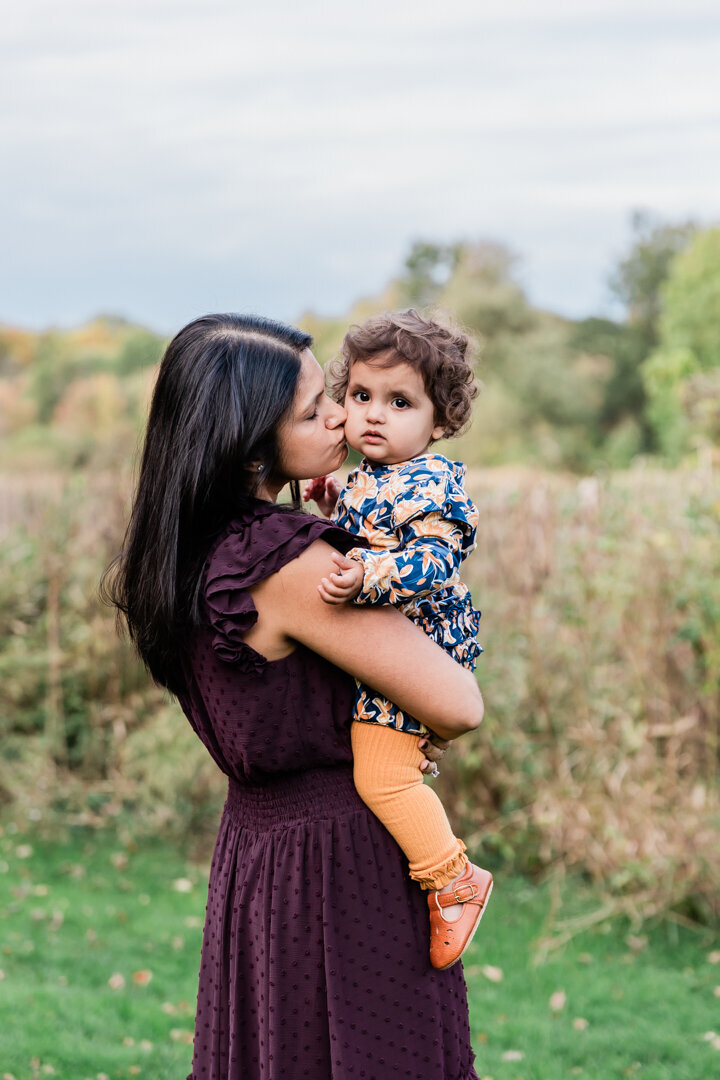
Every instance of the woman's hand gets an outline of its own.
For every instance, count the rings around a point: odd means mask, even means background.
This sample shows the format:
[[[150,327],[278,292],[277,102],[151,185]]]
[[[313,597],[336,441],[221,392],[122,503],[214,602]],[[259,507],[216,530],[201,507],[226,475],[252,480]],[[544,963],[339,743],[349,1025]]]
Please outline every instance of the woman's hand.
[[[330,517],[334,509],[341,490],[340,483],[333,474],[309,480],[303,490],[303,500],[307,502],[312,499],[316,502],[321,513],[326,517]]]
[[[337,568],[336,572],[322,578],[318,590],[323,600],[329,604],[338,604],[346,602],[357,596],[361,589],[364,575],[364,568],[361,562],[347,558],[338,552],[333,552],[331,557]]]
[[[418,743],[419,749],[424,752],[425,756],[419,766],[420,770],[427,775],[435,776],[438,773],[434,771],[437,767],[436,763],[444,757],[446,751],[450,744],[448,740],[444,740],[440,738],[435,733],[430,732],[428,736],[421,738]]]

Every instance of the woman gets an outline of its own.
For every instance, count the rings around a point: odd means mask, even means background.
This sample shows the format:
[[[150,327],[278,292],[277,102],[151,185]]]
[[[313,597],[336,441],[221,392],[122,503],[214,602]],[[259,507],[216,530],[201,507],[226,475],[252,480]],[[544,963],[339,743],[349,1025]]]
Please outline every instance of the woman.
[[[171,342],[162,361],[152,401],[138,488],[124,546],[106,593],[124,615],[132,638],[155,681],[175,693],[187,717],[230,783],[212,862],[199,983],[192,1080],[346,1080],[477,1080],[469,1035],[465,984],[460,963],[446,972],[433,971],[427,959],[425,894],[409,880],[402,852],[353,789],[350,735],[355,676],[450,740],[479,726],[484,706],[474,678],[395,609],[325,605],[316,586],[335,568],[331,553],[350,549],[358,540],[327,521],[299,511],[298,482],[337,469],[345,459],[344,409],[325,395],[323,372],[311,352],[309,335],[258,316],[210,315],[191,322]],[[289,482],[295,506],[278,506],[275,499]],[[430,746],[416,758],[424,770],[439,754]]]

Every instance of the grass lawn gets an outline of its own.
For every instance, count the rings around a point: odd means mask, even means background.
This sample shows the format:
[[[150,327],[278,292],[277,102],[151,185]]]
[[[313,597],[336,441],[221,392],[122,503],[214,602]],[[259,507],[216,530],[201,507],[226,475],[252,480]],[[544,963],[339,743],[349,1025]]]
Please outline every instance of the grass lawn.
[[[125,847],[116,837],[84,833],[52,846],[5,828],[0,843],[0,1080],[29,1080],[49,1076],[80,1080],[108,1080],[137,1076],[151,1080],[183,1080],[190,1068],[192,1026],[208,868],[188,864],[176,851],[158,846]],[[500,878],[466,964],[478,1075],[496,1080],[550,1080],[580,1077],[589,1080],[716,1080],[720,1075],[720,1038],[704,1037],[720,1030],[720,950],[709,935],[665,924],[635,937],[620,923],[582,934],[540,966],[533,963],[534,944],[542,934],[549,903],[548,889]],[[571,904],[577,910],[594,900],[575,886]]]
[[[516,879],[507,883],[497,879],[491,903],[475,937],[465,968],[469,991],[471,1023],[478,1075],[496,1080],[569,1080],[574,1076],[586,1080],[718,1080],[720,1076],[720,954],[716,936],[666,923],[634,935],[621,919],[582,933],[540,965],[534,963],[549,907],[549,891]],[[567,903],[575,912],[600,908],[603,899],[575,884]]]

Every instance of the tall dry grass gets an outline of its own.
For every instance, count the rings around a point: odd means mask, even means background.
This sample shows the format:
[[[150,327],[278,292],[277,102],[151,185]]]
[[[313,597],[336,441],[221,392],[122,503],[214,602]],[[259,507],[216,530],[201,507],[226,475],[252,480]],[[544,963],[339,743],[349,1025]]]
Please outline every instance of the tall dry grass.
[[[442,785],[443,795],[473,847],[502,855],[526,868],[578,869],[605,886],[613,905],[637,919],[672,909],[691,918],[716,919],[720,913],[720,799],[718,745],[720,711],[720,490],[709,463],[696,472],[670,473],[646,469],[572,481],[549,475],[479,474],[473,487],[481,518],[478,550],[470,562],[468,578],[484,615],[480,638],[487,651],[478,664],[487,717],[477,738],[458,742]]]
[[[101,604],[96,591],[101,573],[120,547],[130,504],[130,471],[35,475],[29,479],[4,475],[0,482],[0,728],[4,747],[0,762],[0,804],[6,811],[52,827],[61,822],[99,827],[127,819],[136,832],[168,830],[179,838],[194,831],[206,839],[224,791],[223,780],[173,701],[151,681],[127,640],[117,636],[114,612]]]
[[[686,918],[715,919],[720,913],[718,734],[720,715],[720,492],[708,460],[700,470],[671,473],[645,469],[580,480],[544,473],[502,469],[477,472],[470,483],[480,510],[479,544],[466,573],[483,616],[478,676],[486,698],[486,719],[479,733],[456,742],[443,763],[439,788],[459,831],[480,857],[532,872],[576,870],[605,885],[611,910],[622,909],[638,919],[671,910]],[[134,830],[163,831],[207,841],[224,793],[222,779],[179,711],[150,681],[127,643],[116,638],[113,613],[102,607],[95,594],[100,573],[119,546],[129,505],[130,474],[89,472],[38,479],[0,477],[0,732],[0,799],[9,813],[51,825],[68,820],[98,826],[119,820]]]

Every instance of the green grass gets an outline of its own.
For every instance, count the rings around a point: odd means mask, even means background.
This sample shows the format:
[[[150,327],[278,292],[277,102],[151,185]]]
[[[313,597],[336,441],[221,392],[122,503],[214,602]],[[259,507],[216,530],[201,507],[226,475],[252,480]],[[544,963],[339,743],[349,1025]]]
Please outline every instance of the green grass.
[[[159,845],[125,846],[115,837],[82,832],[54,845],[6,829],[0,842],[0,1079],[29,1080],[52,1075],[75,1080],[140,1076],[153,1080],[180,1080],[190,1069],[193,1016],[208,868],[188,864],[176,850]],[[712,964],[714,942],[708,935],[666,923],[635,937],[619,921],[581,934],[539,966],[533,963],[537,941],[543,934],[550,899],[548,888],[500,878],[466,964],[478,1074],[496,1080],[550,1080],[580,1077],[589,1080],[714,1080],[720,1073],[720,1052],[703,1034],[720,1030],[720,964]],[[598,903],[598,897],[573,885],[569,902],[576,911]],[[553,1011],[550,998],[563,992],[565,1004]],[[136,972],[151,972],[150,981],[134,981]],[[122,975],[122,984],[112,989],[112,976]],[[508,1051],[517,1053],[514,1060],[502,1060]]]
[[[53,1075],[74,1080],[139,1076],[157,1080],[185,1078],[191,1067],[191,1042],[208,869],[188,866],[177,852],[157,845],[127,851],[117,839],[87,835],[53,846],[6,834],[0,847],[0,931],[2,941],[0,995],[0,1075],[8,1072],[17,1080]],[[152,972],[145,986],[132,978],[135,972]],[[125,984],[114,990],[108,981],[121,974]],[[33,854],[20,859],[26,844],[32,846]]]
[[[720,1075],[720,1039],[716,1048],[702,1036],[711,1030],[720,1033],[720,998],[714,993],[720,982],[720,953],[713,935],[667,923],[634,934],[623,920],[616,919],[578,936],[537,965],[538,944],[544,937],[550,900],[548,887],[538,888],[518,880],[504,882],[501,876],[473,943],[472,954],[465,967],[469,990],[471,1023],[478,1075],[496,1080],[564,1080],[579,1076],[583,1080],[716,1080]],[[575,883],[565,903],[576,913],[601,908],[603,898]],[[489,966],[502,970],[502,980],[494,983],[482,972]],[[523,1056],[518,1060],[503,1061],[503,1054],[512,1051]]]

